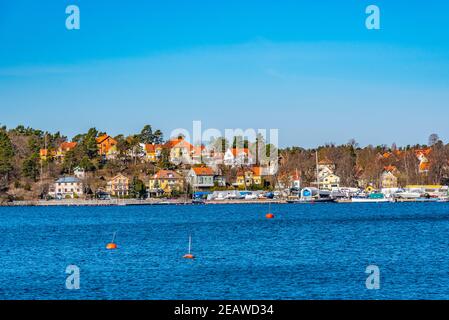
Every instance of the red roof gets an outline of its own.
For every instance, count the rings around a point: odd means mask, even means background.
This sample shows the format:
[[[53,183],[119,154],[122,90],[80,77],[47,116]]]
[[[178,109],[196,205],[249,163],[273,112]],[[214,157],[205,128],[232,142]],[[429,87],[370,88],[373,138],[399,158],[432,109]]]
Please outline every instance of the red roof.
[[[325,158],[320,161],[319,162],[320,165],[332,165],[333,163],[332,161],[327,158]]]
[[[418,156],[423,155],[427,156],[431,153],[432,149],[430,148],[426,148],[428,149],[419,149],[415,150],[415,154]]]
[[[206,167],[195,167],[191,169],[195,172],[195,174],[198,176],[207,176],[214,175],[214,172],[212,168]]]
[[[242,170],[244,169],[239,169],[238,171],[238,175],[243,175],[243,172],[248,173],[248,172],[252,172],[254,176],[262,176],[263,168],[259,166],[255,166]]]
[[[231,151],[234,157],[236,157],[238,155],[237,152],[242,153],[242,152],[246,154],[247,155],[249,155],[249,149],[247,148],[232,148]]]
[[[182,148],[186,148],[190,150],[194,149],[193,148],[193,145],[192,145],[184,139],[182,138],[175,138],[177,139],[172,139],[165,143],[166,147],[170,148],[170,149],[175,147]]]
[[[389,172],[393,172],[396,171],[397,167],[396,169],[396,166],[390,165],[385,167],[384,166],[384,170]]]
[[[156,144],[146,144],[145,147],[146,152],[154,152],[158,149],[162,148],[162,145]]]
[[[160,170],[152,177],[155,179],[182,179],[182,176],[176,172],[172,170]]]
[[[64,142],[60,145],[60,149],[64,151],[69,151],[73,149],[77,146],[77,143],[75,142]]]

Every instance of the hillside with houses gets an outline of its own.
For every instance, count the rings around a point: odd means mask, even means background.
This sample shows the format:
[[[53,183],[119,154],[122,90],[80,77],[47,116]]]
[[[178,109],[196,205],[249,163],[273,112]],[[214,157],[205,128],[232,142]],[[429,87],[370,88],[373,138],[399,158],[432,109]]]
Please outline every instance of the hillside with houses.
[[[308,187],[331,191],[353,188],[379,190],[395,190],[413,185],[449,185],[449,145],[445,145],[435,134],[430,137],[429,144],[402,147],[392,146],[371,146],[361,147],[354,141],[341,145],[330,144],[313,149],[294,147],[278,150],[264,141],[263,137],[257,137],[253,142],[241,137],[234,137],[234,141],[227,141],[223,138],[196,146],[182,136],[172,137],[165,140],[162,132],[146,125],[140,133],[128,136],[120,135],[114,136],[93,129],[69,139],[59,132],[51,133],[21,126],[11,129],[4,127],[0,128],[0,194],[2,201],[46,199],[104,199],[117,198],[121,199],[170,198],[190,198],[195,194],[208,194],[219,191],[254,191],[275,194],[280,197],[290,197],[298,194],[301,188]]]

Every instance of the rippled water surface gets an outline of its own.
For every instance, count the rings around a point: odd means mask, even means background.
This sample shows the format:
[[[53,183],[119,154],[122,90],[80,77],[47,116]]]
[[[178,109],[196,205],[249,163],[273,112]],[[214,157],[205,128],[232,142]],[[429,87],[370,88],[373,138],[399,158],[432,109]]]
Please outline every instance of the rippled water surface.
[[[0,299],[449,299],[449,205],[442,203],[428,204],[360,204],[272,205],[272,211],[277,215],[275,220],[266,220],[264,216],[268,209],[266,205],[147,206],[123,207],[0,207]],[[373,264],[379,266],[381,273],[381,289],[376,291],[365,289],[366,267]],[[80,290],[66,290],[66,269],[67,265],[77,265],[80,269]],[[181,259],[187,250],[189,233],[193,238],[193,252],[198,258],[192,262]],[[107,251],[105,247],[117,230],[118,251]]]

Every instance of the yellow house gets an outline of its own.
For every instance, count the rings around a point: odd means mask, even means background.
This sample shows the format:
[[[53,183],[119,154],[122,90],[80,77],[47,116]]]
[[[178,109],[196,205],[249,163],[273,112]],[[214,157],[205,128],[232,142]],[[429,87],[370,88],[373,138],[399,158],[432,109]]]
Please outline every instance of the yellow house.
[[[125,176],[122,174],[118,174],[110,180],[107,184],[107,186],[106,191],[112,196],[118,197],[123,196],[127,196],[129,193],[129,178]]]
[[[146,144],[145,147],[145,152],[146,160],[150,162],[157,162],[159,159],[162,153],[163,146],[158,144]]]
[[[263,181],[262,176],[262,168],[260,167],[253,167],[243,170],[239,170],[237,176],[236,184],[239,188],[243,188],[248,187],[252,185],[262,185]]]
[[[56,150],[42,149],[40,149],[40,159],[44,161],[49,159],[54,158],[60,161],[62,161],[64,158],[67,152],[74,150],[76,148],[77,144],[76,142],[62,142]]]
[[[396,175],[394,174],[397,172],[397,168],[394,166],[388,166],[386,167],[385,167],[381,177],[381,184],[382,188],[397,188],[398,186],[398,179]]]
[[[154,175],[149,179],[149,189],[150,193],[154,193],[158,194],[160,193],[171,194],[175,191],[180,192],[184,190],[184,179],[181,175],[174,171],[170,170],[160,170]]]
[[[164,146],[170,150],[170,161],[175,162],[175,163],[180,161],[187,160],[191,160],[193,155],[194,150],[194,146],[188,142],[182,137],[177,137],[179,138],[169,140]]]

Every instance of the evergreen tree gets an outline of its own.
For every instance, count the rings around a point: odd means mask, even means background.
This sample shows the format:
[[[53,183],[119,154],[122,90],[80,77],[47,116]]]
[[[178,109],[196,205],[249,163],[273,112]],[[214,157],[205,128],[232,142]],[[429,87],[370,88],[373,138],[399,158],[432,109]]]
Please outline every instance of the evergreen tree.
[[[39,158],[38,154],[34,153],[24,161],[22,167],[22,172],[24,176],[36,182],[39,176]]]
[[[142,143],[148,144],[152,144],[154,142],[154,138],[153,131],[151,125],[145,125],[138,137],[139,141]]]
[[[164,139],[163,134],[161,130],[156,130],[153,135],[153,143],[158,144],[162,144],[164,143]]]
[[[130,195],[135,198],[139,198],[140,199],[145,198],[146,194],[146,187],[143,181],[139,179],[137,178],[139,177],[134,176],[130,187]]]
[[[13,146],[5,130],[1,129],[0,132],[0,180],[4,180],[8,181],[9,175],[13,169],[12,162],[14,155],[14,151]]]

